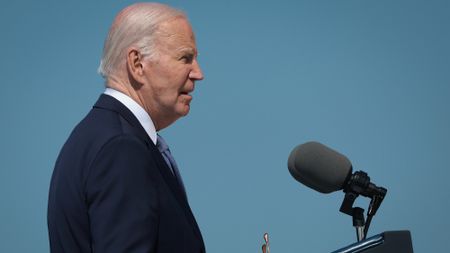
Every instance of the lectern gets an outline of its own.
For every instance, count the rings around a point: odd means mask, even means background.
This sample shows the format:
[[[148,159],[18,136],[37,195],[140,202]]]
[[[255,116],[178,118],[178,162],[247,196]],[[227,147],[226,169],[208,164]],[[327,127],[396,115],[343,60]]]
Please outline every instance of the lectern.
[[[413,253],[413,250],[410,232],[408,231],[387,231],[358,242],[333,252],[331,253]]]

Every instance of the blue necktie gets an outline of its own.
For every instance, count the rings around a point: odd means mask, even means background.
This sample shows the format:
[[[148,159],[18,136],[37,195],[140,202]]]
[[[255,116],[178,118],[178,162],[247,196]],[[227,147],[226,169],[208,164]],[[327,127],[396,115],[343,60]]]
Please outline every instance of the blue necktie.
[[[157,141],[156,145],[158,149],[162,155],[166,163],[171,170],[172,173],[175,177],[181,187],[186,198],[187,198],[183,181],[179,172],[178,167],[173,157],[167,144],[163,138],[158,134],[157,137]]]

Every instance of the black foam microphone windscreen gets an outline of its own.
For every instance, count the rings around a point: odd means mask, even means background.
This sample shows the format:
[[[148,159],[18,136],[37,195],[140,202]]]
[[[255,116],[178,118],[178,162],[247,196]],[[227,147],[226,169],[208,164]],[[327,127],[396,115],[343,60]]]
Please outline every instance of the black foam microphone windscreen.
[[[296,180],[313,189],[323,193],[329,193],[343,189],[347,179],[351,176],[352,171],[352,167],[351,163],[347,157],[328,147],[318,142],[308,142],[294,148],[289,157],[288,162],[288,167],[291,174]]]

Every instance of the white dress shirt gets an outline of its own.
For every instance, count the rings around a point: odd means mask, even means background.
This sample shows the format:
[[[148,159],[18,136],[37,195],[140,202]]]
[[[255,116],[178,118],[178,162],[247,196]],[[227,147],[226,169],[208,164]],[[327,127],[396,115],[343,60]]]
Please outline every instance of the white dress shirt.
[[[114,97],[116,99],[129,109],[138,120],[152,141],[156,146],[157,139],[157,135],[155,127],[153,122],[150,116],[138,103],[128,96],[114,89],[110,88],[106,88],[104,94]]]

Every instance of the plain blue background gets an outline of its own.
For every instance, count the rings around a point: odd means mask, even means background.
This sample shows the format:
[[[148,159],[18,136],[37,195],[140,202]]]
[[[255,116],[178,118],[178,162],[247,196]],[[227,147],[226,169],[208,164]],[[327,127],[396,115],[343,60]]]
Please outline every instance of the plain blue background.
[[[410,229],[412,233],[415,252],[450,252],[449,240],[450,178],[450,1],[379,0],[375,1],[312,1],[170,1],[166,2],[187,12],[195,30],[205,80],[197,84],[190,115],[163,131],[180,166],[191,204],[200,226],[209,252],[260,252],[263,232],[270,232],[272,253],[305,252],[329,252],[356,241],[351,218],[337,211],[344,196],[341,192],[323,195],[301,185],[289,175],[286,165],[289,152],[297,145],[310,140],[317,140],[347,155],[356,169],[366,170],[376,184],[389,188],[388,194],[371,226],[370,235],[388,230]],[[133,1],[29,1],[2,1],[0,9],[1,86],[0,177],[0,252],[48,252],[46,217],[48,186],[57,154],[74,126],[89,110],[103,89],[103,80],[96,72],[105,36],[116,13]],[[368,200],[361,200],[359,204],[366,209]]]

